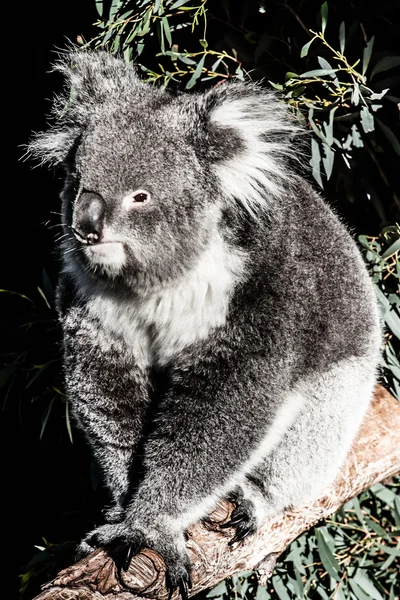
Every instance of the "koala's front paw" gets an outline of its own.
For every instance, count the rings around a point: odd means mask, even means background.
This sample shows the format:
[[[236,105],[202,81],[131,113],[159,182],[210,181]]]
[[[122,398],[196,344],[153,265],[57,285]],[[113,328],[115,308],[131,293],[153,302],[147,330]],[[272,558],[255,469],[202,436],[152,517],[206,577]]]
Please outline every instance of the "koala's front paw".
[[[81,541],[76,550],[75,557],[76,561],[80,560],[95,550],[96,548],[88,543],[87,543],[86,539],[85,539]]]
[[[90,533],[81,544],[85,544],[89,547],[107,547],[119,570],[128,570],[132,557],[145,547],[153,549],[161,555],[166,565],[166,585],[171,595],[175,589],[179,590],[183,600],[187,599],[189,590],[192,586],[190,576],[190,562],[185,547],[183,534],[179,535],[156,527],[147,529],[129,520],[120,523],[103,525]]]
[[[255,507],[252,501],[247,499],[241,499],[237,498],[237,502],[239,502],[231,514],[230,520],[219,526],[223,529],[233,527],[237,531],[227,545],[232,545],[237,542],[244,540],[248,536],[254,533],[257,529],[257,520]]]

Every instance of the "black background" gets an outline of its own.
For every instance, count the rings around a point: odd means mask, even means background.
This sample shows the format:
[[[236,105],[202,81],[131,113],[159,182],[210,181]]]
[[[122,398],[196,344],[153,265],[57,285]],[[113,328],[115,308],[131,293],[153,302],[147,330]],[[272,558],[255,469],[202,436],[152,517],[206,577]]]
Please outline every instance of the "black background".
[[[0,287],[25,294],[40,304],[37,288],[43,280],[42,268],[46,270],[50,280],[54,282],[57,268],[56,258],[51,252],[55,231],[44,224],[50,219],[53,223],[57,223],[57,215],[51,215],[49,211],[59,211],[60,173],[51,175],[46,168],[34,168],[32,161],[23,161],[24,149],[33,132],[44,129],[53,93],[61,88],[61,79],[57,74],[49,73],[51,63],[55,61],[57,48],[65,48],[69,40],[76,43],[78,33],[90,40],[94,32],[92,25],[96,19],[94,0],[71,0],[61,3],[48,1],[14,2],[2,19],[3,38],[2,57],[3,92],[2,163],[4,157],[1,242],[1,276]],[[53,541],[51,533],[63,529],[64,539],[68,539],[68,528],[75,539],[73,512],[75,500],[68,486],[81,444],[78,439],[67,455],[62,449],[63,443],[56,444],[49,435],[39,441],[40,423],[31,423],[34,413],[20,407],[14,395],[11,400],[6,398],[1,408],[1,474],[3,507],[0,526],[1,554],[1,596],[6,599],[17,597],[18,582],[17,573],[32,557],[35,551],[34,544],[43,545],[42,535]],[[25,301],[7,294],[1,294],[1,306],[2,342],[8,352],[18,345],[19,330],[18,315]],[[11,335],[9,324],[15,323],[15,335]],[[62,514],[62,506],[69,510],[68,514]]]

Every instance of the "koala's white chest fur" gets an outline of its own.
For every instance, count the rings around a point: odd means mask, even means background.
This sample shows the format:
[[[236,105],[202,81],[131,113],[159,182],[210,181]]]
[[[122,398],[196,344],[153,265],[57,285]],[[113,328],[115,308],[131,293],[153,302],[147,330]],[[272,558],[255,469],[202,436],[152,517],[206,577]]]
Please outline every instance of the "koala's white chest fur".
[[[101,321],[105,330],[113,338],[122,339],[131,350],[136,361],[143,367],[153,364],[163,364],[187,346],[208,336],[212,330],[225,323],[230,298],[236,283],[243,273],[244,257],[229,250],[221,239],[217,239],[202,255],[196,265],[179,280],[171,283],[145,294],[135,296],[131,299],[122,300],[110,295],[97,295],[88,302],[89,313]]]

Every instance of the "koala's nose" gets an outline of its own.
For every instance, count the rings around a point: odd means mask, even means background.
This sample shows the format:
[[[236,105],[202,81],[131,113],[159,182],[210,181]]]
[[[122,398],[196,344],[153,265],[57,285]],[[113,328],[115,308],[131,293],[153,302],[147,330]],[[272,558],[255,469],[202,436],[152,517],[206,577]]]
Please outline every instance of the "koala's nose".
[[[76,238],[81,242],[88,245],[93,245],[101,242],[103,226],[104,224],[105,204],[103,198],[95,192],[83,191],[77,200],[74,207],[72,230]]]

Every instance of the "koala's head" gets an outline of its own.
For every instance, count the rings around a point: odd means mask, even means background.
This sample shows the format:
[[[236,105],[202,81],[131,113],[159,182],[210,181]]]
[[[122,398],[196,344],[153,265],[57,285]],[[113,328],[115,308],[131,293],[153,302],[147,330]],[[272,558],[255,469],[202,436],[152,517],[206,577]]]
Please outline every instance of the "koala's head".
[[[297,128],[284,107],[269,94],[253,84],[231,84],[219,86],[205,93],[175,95],[140,81],[132,67],[105,52],[89,53],[73,51],[57,66],[65,75],[67,93],[54,104],[54,124],[47,132],[37,135],[29,149],[44,162],[63,166],[66,172],[66,181],[62,197],[66,239],[63,243],[65,259],[92,277],[116,285],[125,282],[131,287],[140,282],[159,283],[177,277],[194,263],[218,233],[222,211],[236,203],[238,211],[254,214],[267,208],[273,200],[283,195],[288,182],[286,159],[291,150],[289,138]]]

